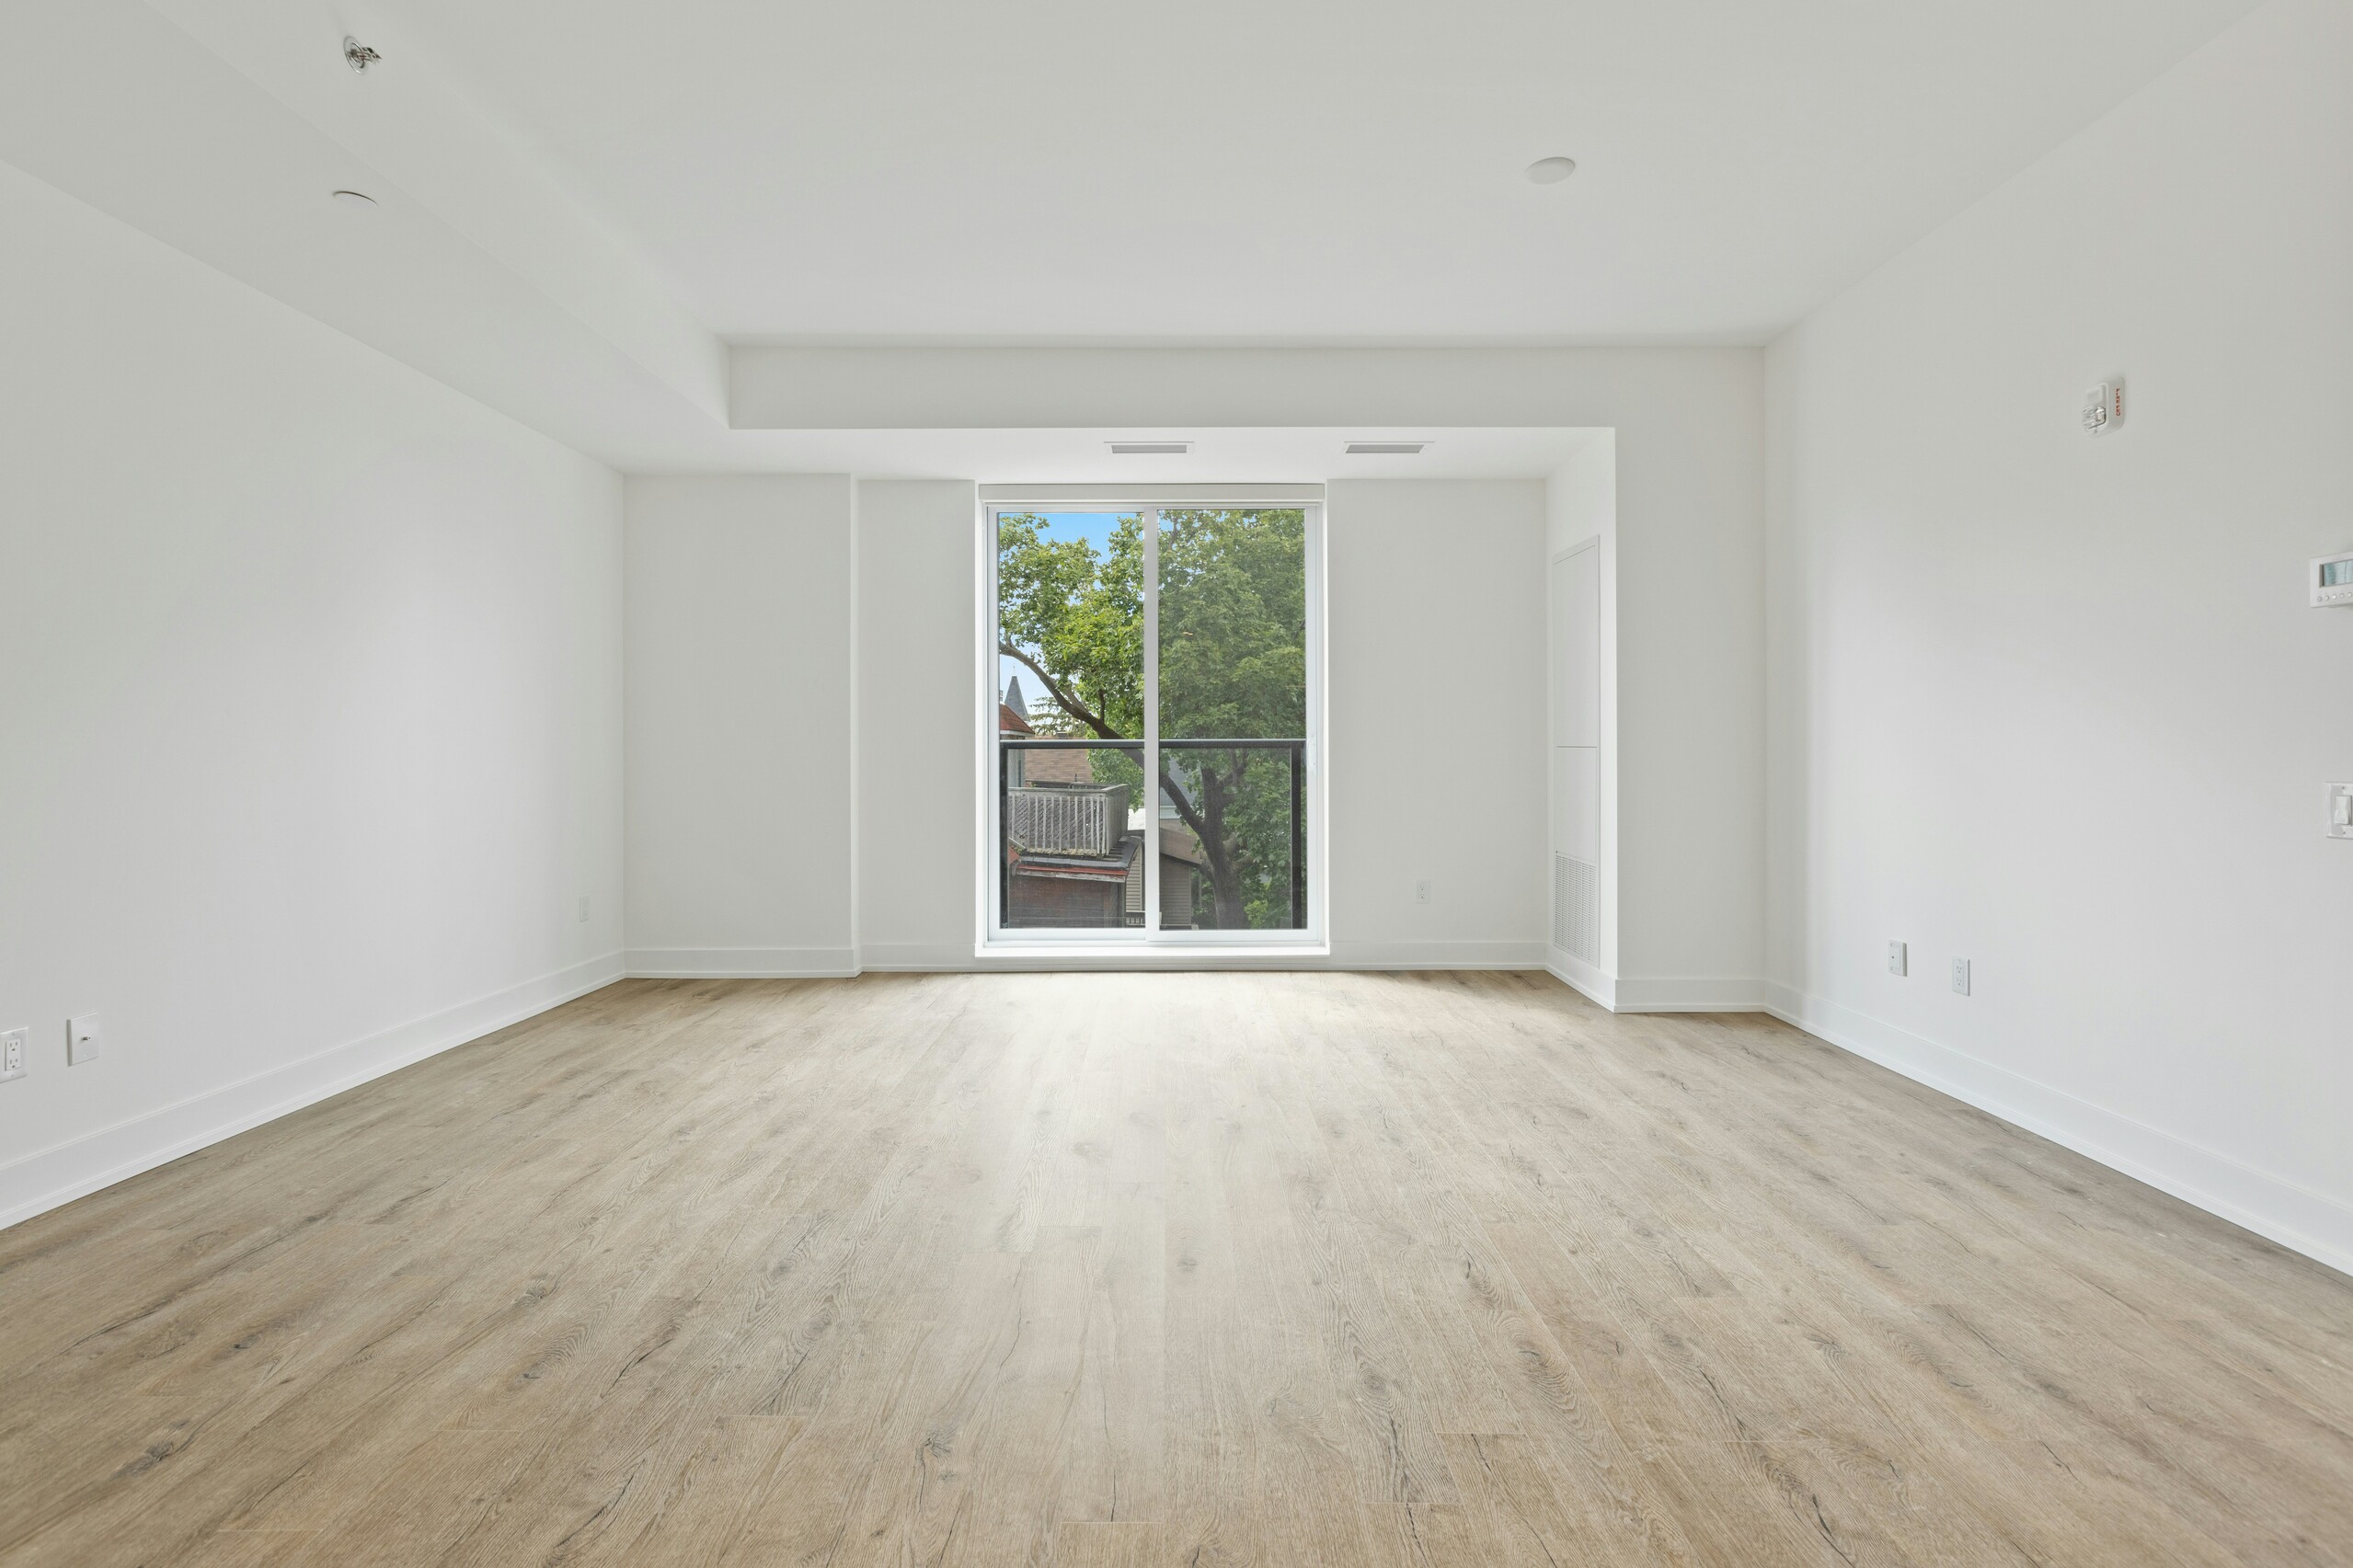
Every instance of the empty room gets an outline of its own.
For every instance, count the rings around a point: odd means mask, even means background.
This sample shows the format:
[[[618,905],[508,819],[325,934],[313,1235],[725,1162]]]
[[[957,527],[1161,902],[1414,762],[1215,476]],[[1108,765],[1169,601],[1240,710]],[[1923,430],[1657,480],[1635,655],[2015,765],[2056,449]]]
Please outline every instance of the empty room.
[[[14,0],[0,10],[0,1568],[2353,1568],[2353,0],[1552,0],[1107,7],[671,0]]]

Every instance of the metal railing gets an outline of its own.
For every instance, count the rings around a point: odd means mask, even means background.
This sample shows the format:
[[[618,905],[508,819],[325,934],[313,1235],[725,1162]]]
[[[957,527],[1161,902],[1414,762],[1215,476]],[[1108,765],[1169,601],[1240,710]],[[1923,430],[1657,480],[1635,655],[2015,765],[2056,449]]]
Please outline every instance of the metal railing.
[[[1125,831],[1127,785],[1096,786],[1082,781],[1033,781],[1022,776],[1018,758],[1030,752],[1116,751],[1127,754],[1141,772],[1145,748],[1140,740],[1090,738],[1000,738],[998,769],[1000,842],[999,919],[1011,908],[1012,858],[1004,853],[1004,840],[1014,840],[1038,849],[1057,848],[1109,855]],[[1304,820],[1304,738],[1164,738],[1158,743],[1161,752],[1268,751],[1283,753],[1288,765],[1289,930],[1304,930],[1306,911]],[[1185,793],[1164,764],[1158,790],[1146,786],[1144,797],[1157,802],[1164,793]],[[1156,841],[1158,813],[1146,811],[1147,837]],[[1118,823],[1108,820],[1108,796],[1119,795]],[[1092,811],[1105,817],[1102,821],[1082,821],[1076,814]],[[1058,837],[1076,841],[1054,843]]]

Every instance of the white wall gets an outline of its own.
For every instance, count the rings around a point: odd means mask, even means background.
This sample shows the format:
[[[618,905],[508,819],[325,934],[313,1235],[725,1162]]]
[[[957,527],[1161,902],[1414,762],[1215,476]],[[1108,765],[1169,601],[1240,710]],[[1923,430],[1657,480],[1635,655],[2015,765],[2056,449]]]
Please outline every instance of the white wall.
[[[1723,365],[1720,374],[1682,386],[1616,428],[1614,566],[1619,784],[1617,1006],[1629,1011],[1755,1007],[1763,967],[1763,426],[1762,359],[1751,355]]]
[[[849,974],[857,968],[855,894],[856,722],[853,686],[856,594],[856,489],[847,475],[633,477],[626,481],[626,629],[627,944],[634,974]]]
[[[987,429],[1119,427],[1146,431],[1251,428],[1590,428],[1613,431],[1620,882],[1617,992],[1622,1005],[1653,1008],[1756,1006],[1763,967],[1763,356],[1750,349],[853,349],[738,346],[732,357],[732,417],[740,429]],[[1542,540],[1525,569],[1542,578]]]
[[[627,481],[628,928],[631,969],[643,974],[840,974],[861,967],[970,967],[976,909],[974,821],[976,494],[960,481],[849,484],[839,477],[682,477]],[[1359,481],[1332,486],[1328,502],[1334,962],[1533,966],[1543,960],[1544,485],[1530,481]],[[1414,882],[1435,883],[1432,904],[1414,904]]]
[[[32,1028],[29,1075],[0,1085],[0,1224],[600,984],[620,973],[620,495],[613,474],[2,164],[0,170],[0,1026]],[[68,1068],[63,1020],[87,1011],[102,1015],[103,1055]]]
[[[1545,909],[1544,483],[1540,480],[1337,481],[1327,488],[1330,934],[1334,963],[1528,967],[1544,962]],[[1416,882],[1432,882],[1431,903],[1415,902]]]
[[[1552,801],[1548,848],[1594,865],[1592,952],[1582,956],[1548,942],[1547,967],[1607,1006],[1617,1005],[1619,958],[1618,884],[1618,694],[1617,559],[1614,431],[1594,431],[1546,481],[1546,555],[1554,574],[1548,593],[1551,774]],[[1589,555],[1571,575],[1582,602],[1564,605],[1559,593],[1563,555],[1589,545]]]
[[[859,956],[867,967],[960,967],[971,963],[976,928],[974,704],[977,692],[977,493],[970,482],[862,482],[858,490],[860,630],[857,678],[860,723]]]
[[[1779,1006],[1818,1031],[2318,1256],[2353,1268],[2353,1065],[2345,980],[2353,943],[2353,844],[2323,839],[2323,782],[2353,778],[2353,612],[2307,609],[2300,581],[2307,557],[2353,544],[2353,10],[2337,0],[2272,4],[1793,332],[1772,349],[1772,967]],[[2080,390],[2120,372],[2130,390],[2126,427],[2096,441],[2076,428]],[[1911,943],[1911,977],[1886,973],[1888,940]],[[1974,961],[1973,995],[1948,990],[1952,956]]]

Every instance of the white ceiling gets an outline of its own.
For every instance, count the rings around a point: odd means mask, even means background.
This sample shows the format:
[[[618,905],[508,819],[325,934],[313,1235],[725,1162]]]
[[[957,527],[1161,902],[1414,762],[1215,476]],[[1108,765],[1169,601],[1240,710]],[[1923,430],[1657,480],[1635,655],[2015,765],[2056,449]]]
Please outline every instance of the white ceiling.
[[[1029,478],[1163,477],[1123,464],[1097,473],[1099,433],[733,429],[746,342],[1762,342],[2188,54],[2256,0],[1207,0],[1156,11],[1033,0],[969,7],[878,0],[823,8],[780,0],[79,0],[0,6],[0,159],[588,454],[627,472],[819,470]],[[1484,446],[1455,431],[1415,473],[1532,473],[1550,460],[1506,429]],[[1328,477],[1311,443],[1262,452],[1222,440],[1226,478]],[[1534,187],[1519,170],[1555,152],[1583,163],[1566,184]],[[384,52],[364,78],[340,59],[347,30]],[[327,199],[339,186],[378,198],[364,213]]]
[[[416,52],[545,152],[645,255],[707,327],[730,338],[1462,338],[1761,342],[2088,122],[2249,9],[2253,0],[1199,0],[1182,6],[1018,0],[990,5],[674,0],[373,0],[391,74]],[[1523,180],[1526,163],[1556,153],[1580,160],[1575,177],[1549,188]],[[177,16],[252,0],[164,0]]]

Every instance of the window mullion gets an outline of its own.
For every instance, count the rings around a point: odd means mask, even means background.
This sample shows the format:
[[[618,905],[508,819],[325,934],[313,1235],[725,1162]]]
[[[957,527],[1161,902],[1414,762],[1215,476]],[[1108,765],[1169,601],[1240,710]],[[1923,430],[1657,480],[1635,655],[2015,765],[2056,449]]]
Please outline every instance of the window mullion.
[[[1159,573],[1158,568],[1159,509],[1149,507],[1142,509],[1143,667],[1143,840],[1140,852],[1144,857],[1144,940],[1149,942],[1161,933],[1161,861],[1158,840],[1159,808]]]

